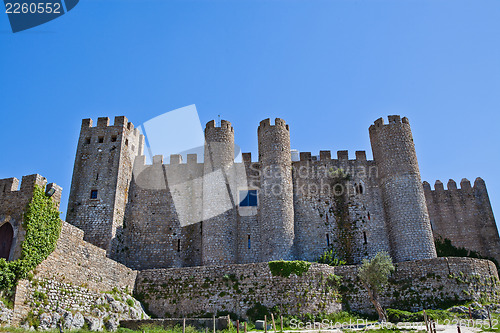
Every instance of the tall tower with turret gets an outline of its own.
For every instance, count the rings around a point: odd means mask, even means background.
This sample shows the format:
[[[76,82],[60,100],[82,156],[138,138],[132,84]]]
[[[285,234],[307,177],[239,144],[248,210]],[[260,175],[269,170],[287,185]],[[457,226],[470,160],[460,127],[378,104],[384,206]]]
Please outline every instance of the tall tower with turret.
[[[118,228],[123,225],[123,220],[130,182],[132,177],[133,163],[136,156],[142,154],[144,143],[144,138],[124,116],[115,117],[114,125],[110,126],[108,117],[98,118],[97,126],[93,127],[92,119],[83,119],[78,143],[66,220],[85,232],[84,239],[89,242],[110,252],[112,241],[116,234]]]
[[[410,124],[407,118],[394,115],[389,117],[389,124],[384,124],[384,120],[380,117],[369,129],[370,137],[374,159],[378,168],[378,182],[381,189],[383,204],[393,257],[396,262],[424,259],[435,258],[436,254],[430,222],[418,165]]]
[[[293,259],[294,223],[293,192],[291,157],[289,127],[283,119],[275,118],[275,125],[271,125],[270,119],[261,121],[258,130],[258,142],[259,160],[261,164],[259,200],[259,221],[261,233],[261,260],[266,261],[283,259],[288,260]]]
[[[213,120],[207,123],[205,131],[204,170],[203,183],[203,210],[202,233],[202,261],[204,265],[232,264],[237,263],[237,223],[236,200],[238,196],[234,187],[233,167],[234,163],[234,130],[230,122],[223,120],[218,128]]]

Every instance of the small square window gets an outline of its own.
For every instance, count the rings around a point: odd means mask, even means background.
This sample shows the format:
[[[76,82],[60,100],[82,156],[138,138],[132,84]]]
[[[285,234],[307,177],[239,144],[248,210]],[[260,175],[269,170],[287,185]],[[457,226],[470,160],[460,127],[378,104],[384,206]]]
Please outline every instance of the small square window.
[[[117,136],[115,135],[114,134],[111,138],[111,142],[116,142],[117,140]]]
[[[249,190],[245,191],[241,191],[239,192],[240,198],[240,207],[252,207],[257,206],[257,190]]]
[[[105,137],[101,136],[99,137],[98,138],[98,143],[103,143],[104,142],[104,138]]]
[[[85,140],[85,144],[90,144],[91,142],[91,138],[89,137],[88,136]]]
[[[127,138],[126,140],[125,142],[125,146],[128,146],[129,143]]]
[[[91,190],[90,198],[93,199],[97,199],[97,197],[98,191],[96,190]]]

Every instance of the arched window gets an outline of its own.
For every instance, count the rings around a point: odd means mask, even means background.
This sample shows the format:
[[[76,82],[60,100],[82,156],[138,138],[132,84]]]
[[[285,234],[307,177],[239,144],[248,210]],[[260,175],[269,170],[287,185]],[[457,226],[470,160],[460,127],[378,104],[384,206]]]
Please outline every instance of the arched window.
[[[0,229],[0,258],[4,258],[4,259],[8,260],[10,254],[10,250],[12,245],[14,232],[13,231],[12,225],[9,223],[4,223]]]

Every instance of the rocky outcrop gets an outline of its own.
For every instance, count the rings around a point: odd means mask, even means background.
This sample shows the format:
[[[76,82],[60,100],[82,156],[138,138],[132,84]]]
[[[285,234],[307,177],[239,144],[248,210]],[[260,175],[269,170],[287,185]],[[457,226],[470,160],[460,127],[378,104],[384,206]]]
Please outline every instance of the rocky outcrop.
[[[101,331],[105,329],[108,331],[114,331],[118,328],[120,320],[132,320],[149,319],[149,317],[144,311],[140,302],[135,299],[130,295],[124,292],[115,291],[108,293],[99,294],[92,297],[88,296],[94,303],[89,306],[83,306],[79,302],[79,298],[87,298],[81,295],[69,297],[68,296],[63,300],[68,304],[74,304],[78,306],[67,308],[58,307],[53,310],[54,298],[51,302],[47,301],[43,302],[33,301],[37,296],[39,300],[44,291],[37,290],[34,297],[31,301],[33,306],[32,310],[24,321],[20,326],[26,329],[50,330],[60,327],[64,330],[72,330],[76,329],[87,328],[92,331]],[[72,297],[72,301],[67,299]]]

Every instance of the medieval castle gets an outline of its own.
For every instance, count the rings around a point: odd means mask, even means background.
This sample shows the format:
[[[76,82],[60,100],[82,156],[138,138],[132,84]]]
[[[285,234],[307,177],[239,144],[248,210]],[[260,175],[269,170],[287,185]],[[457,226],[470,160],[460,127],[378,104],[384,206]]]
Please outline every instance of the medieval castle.
[[[439,307],[443,304],[482,300],[500,302],[500,282],[495,264],[487,260],[467,258],[437,257],[434,239],[440,237],[448,239],[456,246],[479,252],[483,256],[500,261],[500,240],[484,181],[478,177],[473,185],[464,178],[458,185],[451,179],[446,188],[438,180],[433,188],[421,180],[409,120],[398,116],[389,116],[388,123],[379,118],[369,129],[374,160],[367,160],[365,151],[357,151],[353,160],[346,151],[337,151],[337,158],[332,158],[330,151],[321,151],[318,155],[290,150],[290,127],[281,119],[262,121],[258,128],[258,160],[253,162],[250,154],[242,154],[241,161],[235,159],[234,130],[228,121],[206,124],[203,159],[193,154],[171,155],[168,165],[163,163],[163,155],[152,156],[152,164],[146,164],[144,136],[124,117],[116,117],[112,126],[108,118],[99,118],[95,127],[90,119],[83,120],[77,149],[67,215],[54,251],[34,271],[33,280],[20,280],[15,290],[11,323],[21,324],[30,311],[45,313],[63,308],[73,312],[83,312],[90,323],[94,314],[89,312],[105,291],[117,288],[134,291],[151,313],[159,317],[180,316],[204,316],[208,313],[232,312],[244,318],[250,315],[255,307],[279,308],[289,314],[332,312],[348,309],[361,312],[374,311],[357,278],[357,267],[353,265],[335,267],[312,263],[308,272],[291,278],[275,275],[266,262],[280,259],[314,261],[329,248],[351,265],[386,250],[396,263],[396,269],[382,303],[387,306],[411,310]],[[0,180],[0,256],[10,261],[20,258],[26,233],[23,221],[26,207],[33,197],[35,186],[43,188],[56,204],[60,202],[62,189],[39,175],[28,175],[21,180],[10,178]],[[329,282],[332,275],[340,276],[343,284],[342,295]],[[38,299],[41,292],[49,296],[42,305]]]
[[[258,127],[258,161],[253,161],[249,153],[243,154],[242,163],[235,163],[234,129],[230,122],[222,120],[217,127],[214,120],[206,124],[204,162],[199,164],[196,154],[185,155],[171,155],[169,164],[163,164],[163,156],[154,156],[152,165],[145,165],[144,136],[124,117],[116,117],[112,126],[107,118],[99,118],[95,127],[90,119],[83,120],[76,156],[66,221],[85,231],[85,240],[106,250],[108,256],[134,269],[141,269],[251,263],[283,259],[315,260],[331,246],[349,262],[356,263],[383,250],[389,252],[396,262],[437,257],[433,237],[449,238],[454,244],[500,260],[500,240],[484,182],[478,177],[473,186],[464,178],[459,187],[450,179],[446,191],[440,181],[436,182],[434,190],[421,180],[409,120],[398,116],[390,116],[387,125],[381,117],[369,129],[374,160],[367,160],[365,151],[357,151],[354,159],[349,159],[348,151],[338,151],[336,160],[329,151],[321,151],[318,157],[302,151],[299,158],[291,155],[289,127],[283,119],[276,119],[274,124],[267,118]]]

